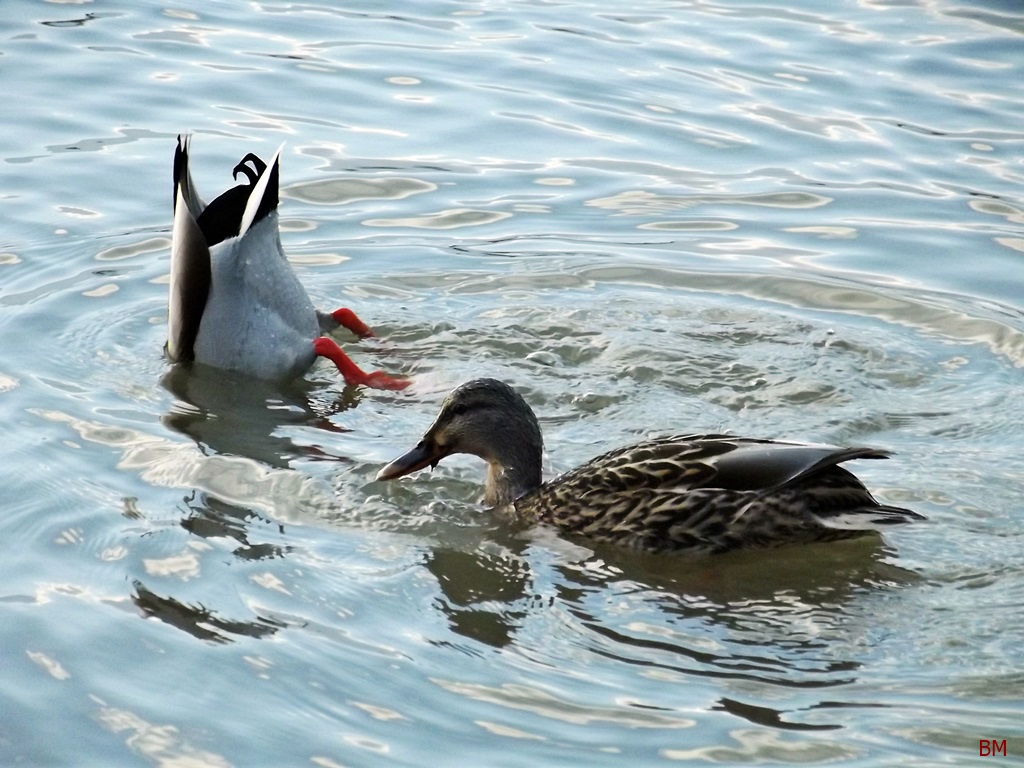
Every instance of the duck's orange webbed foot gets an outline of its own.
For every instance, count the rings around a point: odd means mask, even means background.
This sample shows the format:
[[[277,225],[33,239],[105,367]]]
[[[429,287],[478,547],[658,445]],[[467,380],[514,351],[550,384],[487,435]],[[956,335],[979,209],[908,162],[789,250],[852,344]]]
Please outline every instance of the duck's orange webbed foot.
[[[340,308],[330,313],[338,324],[349,330],[360,338],[373,338],[377,335],[351,310],[347,308]]]
[[[359,368],[333,340],[327,337],[319,337],[313,343],[316,354],[332,361],[336,366],[348,385],[353,386],[365,386],[376,389],[395,390],[402,390],[411,383],[408,379],[394,377],[380,371],[368,373]]]
[[[394,377],[378,370],[367,374],[361,383],[365,386],[376,389],[398,391],[404,389],[409,386],[411,382],[410,379]]]

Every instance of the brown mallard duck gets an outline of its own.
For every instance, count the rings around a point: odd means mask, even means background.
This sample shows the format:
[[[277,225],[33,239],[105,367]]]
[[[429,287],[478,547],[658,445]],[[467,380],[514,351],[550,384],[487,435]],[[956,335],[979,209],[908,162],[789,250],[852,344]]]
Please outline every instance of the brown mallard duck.
[[[650,551],[722,552],[734,549],[851,538],[924,517],[907,509],[879,504],[857,478],[839,464],[855,459],[883,459],[888,452],[865,447],[847,448],[715,435],[682,435],[652,439],[608,452],[550,481],[541,482],[542,434],[534,412],[514,388],[496,379],[479,379],[460,385],[447,396],[437,417],[414,448],[378,471],[377,480],[391,480],[436,464],[451,453],[469,453],[488,462],[484,502],[497,507],[512,505],[518,516],[555,525],[567,533]]]

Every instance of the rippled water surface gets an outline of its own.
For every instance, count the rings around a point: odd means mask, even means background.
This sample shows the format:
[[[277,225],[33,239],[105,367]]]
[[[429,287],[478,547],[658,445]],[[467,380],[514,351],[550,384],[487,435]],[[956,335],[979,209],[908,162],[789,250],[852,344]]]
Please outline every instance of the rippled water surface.
[[[1012,2],[605,2],[155,3],[9,1],[0,33],[0,221],[0,415],[4,429],[0,578],[0,765],[535,766],[677,764],[988,765],[1021,762],[1024,751],[1024,314],[1024,12]],[[465,456],[398,484],[375,483],[376,469],[415,442],[450,387],[476,375],[499,376],[519,386],[542,419],[550,475],[647,434],[688,430],[879,446],[897,455],[856,469],[880,500],[912,507],[930,519],[874,539],[693,560],[597,549],[542,528],[517,529],[477,506],[483,467]],[[286,389],[170,367],[164,359],[174,137],[192,131],[195,179],[207,198],[231,184],[229,170],[249,150],[268,157],[281,142],[283,244],[318,306],[353,306],[381,339],[343,343],[359,364],[412,376],[402,394],[346,389],[325,363]]]

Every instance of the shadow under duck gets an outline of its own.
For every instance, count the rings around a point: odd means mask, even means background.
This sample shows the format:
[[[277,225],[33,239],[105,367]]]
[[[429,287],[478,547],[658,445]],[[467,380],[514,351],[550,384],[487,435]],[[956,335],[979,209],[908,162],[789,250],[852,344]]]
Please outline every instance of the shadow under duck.
[[[484,502],[496,507],[512,505],[518,517],[552,524],[568,533],[648,551],[721,552],[736,549],[858,537],[896,524],[925,519],[911,510],[879,504],[853,474],[838,465],[852,459],[887,459],[887,451],[862,447],[848,448],[716,435],[681,435],[652,439],[608,452],[544,484],[541,475],[543,444],[539,423],[532,409],[514,388],[496,379],[478,379],[460,385],[447,396],[437,417],[414,448],[378,471],[377,480],[391,480],[436,464],[451,453],[476,454],[488,463]]]

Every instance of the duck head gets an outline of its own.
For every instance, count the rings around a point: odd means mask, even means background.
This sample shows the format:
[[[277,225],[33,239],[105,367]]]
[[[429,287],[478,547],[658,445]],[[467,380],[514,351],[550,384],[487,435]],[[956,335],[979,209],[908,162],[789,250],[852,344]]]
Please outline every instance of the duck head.
[[[447,396],[438,415],[416,446],[381,469],[376,480],[392,480],[412,473],[429,466],[433,468],[448,455],[459,453],[475,455],[485,460],[489,466],[485,500],[494,505],[507,503],[540,485],[543,444],[539,425],[533,411],[518,392],[508,385],[495,379],[478,379],[460,385]]]

